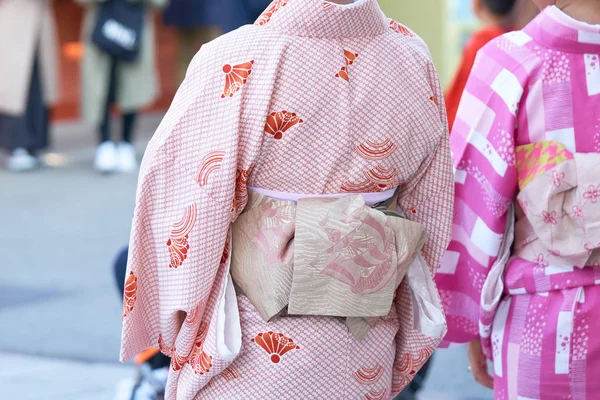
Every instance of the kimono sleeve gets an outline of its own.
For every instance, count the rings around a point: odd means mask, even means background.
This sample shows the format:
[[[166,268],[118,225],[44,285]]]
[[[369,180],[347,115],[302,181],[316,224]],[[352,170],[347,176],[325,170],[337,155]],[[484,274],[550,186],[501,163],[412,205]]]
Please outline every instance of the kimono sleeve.
[[[443,95],[438,76],[431,61],[428,65],[428,78],[437,108],[436,115],[428,123],[431,130],[429,137],[437,138],[432,152],[426,157],[410,181],[401,188],[398,199],[398,205],[406,214],[409,219],[423,224],[429,238],[423,249],[423,256],[432,272],[435,270],[449,242],[452,216],[452,201],[454,194],[452,166],[449,148],[448,127]]]
[[[515,137],[516,116],[527,74],[515,59],[508,56],[492,41],[480,51],[477,63],[473,69],[464,91],[450,139],[455,171],[455,190],[452,240],[437,272],[436,279],[446,314],[449,331],[444,341],[464,343],[476,339],[479,335],[480,302],[482,288],[491,267],[498,256],[506,226],[508,210],[516,194]]]
[[[180,372],[202,368],[206,359],[216,358],[210,366],[217,371],[216,354],[193,353],[201,348],[206,338],[214,337],[216,309],[227,277],[229,226],[244,206],[245,178],[253,163],[260,144],[260,136],[253,138],[242,135],[242,93],[222,99],[224,77],[220,68],[204,48],[193,60],[186,77],[171,106],[148,146],[141,166],[130,243],[130,249],[125,290],[121,358],[124,362],[147,348],[156,347],[171,357],[173,370]]]
[[[441,310],[441,302],[433,280],[433,273],[449,243],[452,219],[453,178],[446,113],[439,79],[431,61],[429,61],[427,73],[432,92],[426,96],[436,101],[429,102],[432,111],[422,120],[420,126],[425,127],[430,131],[423,133],[423,137],[429,138],[434,143],[429,145],[432,150],[423,161],[411,180],[402,187],[398,198],[398,205],[408,218],[423,224],[428,236],[428,241],[419,257],[419,273],[413,276],[421,278],[413,281],[411,274],[401,283],[394,300],[396,312],[400,327],[396,336],[396,350],[393,374],[392,396],[398,394],[409,384],[440,343],[445,332]],[[418,323],[420,317],[422,322],[432,315],[430,311],[436,314],[435,322],[439,330],[435,334],[430,330],[423,330],[424,325]]]

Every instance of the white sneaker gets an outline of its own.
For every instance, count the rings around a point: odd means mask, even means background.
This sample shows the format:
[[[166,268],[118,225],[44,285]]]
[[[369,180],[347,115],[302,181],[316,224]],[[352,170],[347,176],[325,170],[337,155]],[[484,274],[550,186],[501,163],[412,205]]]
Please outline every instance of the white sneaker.
[[[13,172],[21,172],[30,171],[34,169],[38,166],[38,162],[36,158],[29,153],[26,149],[22,148],[18,148],[13,151],[11,155],[8,159],[8,169]]]
[[[99,145],[96,151],[95,159],[94,164],[94,169],[102,173],[107,173],[114,172],[117,167],[117,150],[115,144],[111,141],[105,141]]]
[[[138,165],[136,158],[136,152],[134,147],[132,144],[125,142],[120,142],[117,147],[117,169],[118,171],[127,173],[135,171],[137,169]]]

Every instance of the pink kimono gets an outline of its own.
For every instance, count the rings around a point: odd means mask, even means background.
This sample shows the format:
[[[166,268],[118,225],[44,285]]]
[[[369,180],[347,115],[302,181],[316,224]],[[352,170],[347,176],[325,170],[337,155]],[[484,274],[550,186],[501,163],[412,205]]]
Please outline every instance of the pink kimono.
[[[485,352],[493,360],[495,399],[600,399],[600,340],[592,335],[600,331],[600,204],[600,113],[600,26],[591,26],[572,19],[555,7],[548,7],[524,30],[507,34],[492,42],[480,52],[463,96],[451,137],[455,174],[455,208],[452,241],[436,276],[448,322],[447,342],[464,343],[480,337]]]
[[[152,345],[172,357],[166,399],[391,399],[410,382],[445,335],[445,322],[432,275],[449,243],[452,211],[453,176],[442,90],[425,42],[399,23],[386,19],[375,0],[359,0],[347,6],[316,0],[275,0],[254,26],[246,26],[203,46],[191,64],[185,80],[146,151],[141,169],[133,224],[125,296],[121,360],[127,360]],[[285,202],[308,198],[340,198],[353,193],[352,206],[378,218],[385,214],[364,208],[391,198],[398,187],[398,206],[408,218],[422,225],[429,238],[403,280],[400,275],[372,276],[375,269],[362,264],[359,274],[344,274],[345,265],[338,266],[339,288],[355,279],[371,278],[373,292],[395,277],[400,284],[385,316],[369,319],[369,331],[362,340],[355,338],[343,318],[333,316],[283,315],[266,322],[248,298],[237,292],[229,272],[236,241],[231,228],[255,193]],[[323,233],[313,239],[338,241],[338,234],[325,223]],[[289,234],[276,213],[267,215],[281,232]],[[361,243],[347,242],[360,251]],[[261,234],[274,227],[268,222]],[[308,268],[305,278],[315,273]],[[266,245],[278,245],[267,238]],[[343,240],[339,247],[349,250]]]

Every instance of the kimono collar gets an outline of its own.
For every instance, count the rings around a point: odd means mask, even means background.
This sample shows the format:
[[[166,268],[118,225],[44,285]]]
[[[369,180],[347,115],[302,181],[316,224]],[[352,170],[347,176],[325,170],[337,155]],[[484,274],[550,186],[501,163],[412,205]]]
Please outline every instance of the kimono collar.
[[[256,21],[256,25],[265,25],[284,34],[305,37],[323,39],[334,39],[375,36],[385,33],[389,27],[389,23],[379,6],[376,0],[357,0],[350,4],[338,4],[320,0],[275,0]]]
[[[600,25],[591,25],[584,22],[573,19],[558,8],[554,6],[550,6],[544,10],[527,26],[523,29],[526,33],[539,43],[550,48],[554,48],[569,53],[587,53],[596,54],[600,53]]]

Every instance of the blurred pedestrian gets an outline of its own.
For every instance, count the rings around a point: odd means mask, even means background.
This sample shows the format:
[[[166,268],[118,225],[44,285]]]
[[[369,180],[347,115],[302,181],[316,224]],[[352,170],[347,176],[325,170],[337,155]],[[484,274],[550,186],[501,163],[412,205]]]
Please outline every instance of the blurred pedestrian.
[[[465,46],[461,62],[454,78],[445,92],[446,109],[447,109],[449,127],[452,128],[460,100],[462,95],[469,75],[474,63],[477,52],[486,44],[491,40],[507,32],[512,29],[512,11],[515,4],[515,0],[473,0],[473,8],[474,12],[484,25],[475,32]]]
[[[40,164],[36,157],[40,151],[48,147],[49,108],[58,98],[57,58],[57,38],[51,0],[2,0],[0,4],[0,78],[0,147],[11,152],[7,166],[10,171],[26,171],[34,169]]]
[[[178,65],[180,81],[183,81],[187,68],[193,57],[201,45],[211,41],[220,35],[222,30],[215,18],[214,0],[172,0],[163,15],[164,24],[175,28],[178,40],[179,48]]]
[[[530,0],[516,0],[515,6],[513,8],[512,17],[514,30],[518,30],[522,29],[534,19],[538,15],[540,10],[534,2]]]
[[[109,0],[114,1],[123,1],[144,6],[144,18],[142,27],[139,53],[133,61],[120,61],[96,45],[92,38],[98,19],[99,7],[106,4],[106,0],[75,0],[86,7],[83,28],[83,40],[85,44],[85,51],[82,66],[82,111],[84,120],[89,124],[99,129],[99,145],[97,149],[94,164],[95,169],[102,173],[115,172],[133,172],[137,166],[135,150],[132,144],[134,129],[139,110],[148,105],[155,99],[159,92],[155,55],[155,30],[152,9],[165,6],[168,0]],[[118,144],[111,140],[110,128],[111,122],[111,107],[116,104],[122,113],[123,124],[121,139]]]

